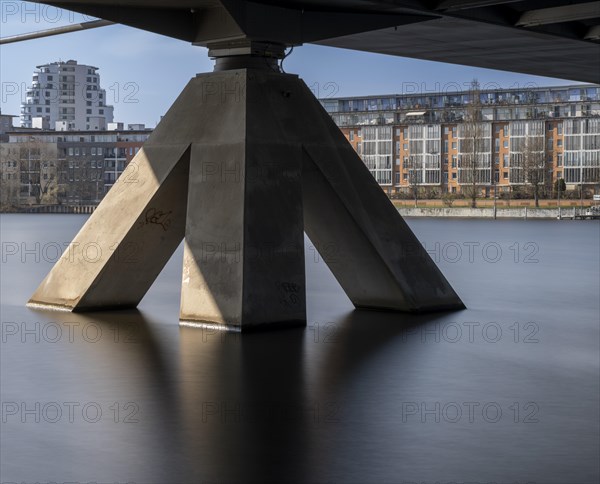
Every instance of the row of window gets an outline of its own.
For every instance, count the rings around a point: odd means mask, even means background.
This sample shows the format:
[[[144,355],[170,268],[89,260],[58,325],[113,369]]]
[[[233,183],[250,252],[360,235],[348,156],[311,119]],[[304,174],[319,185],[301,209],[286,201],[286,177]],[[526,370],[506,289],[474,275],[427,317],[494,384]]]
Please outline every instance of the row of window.
[[[473,98],[473,92],[461,92],[451,93],[446,92],[427,95],[412,95],[394,97],[339,99],[325,99],[321,101],[327,112],[373,111],[385,110],[431,108],[440,108],[472,104]],[[537,90],[533,89],[520,91],[493,91],[479,92],[479,104],[484,105],[527,104],[541,104],[571,102],[587,102],[600,100],[600,89],[595,87],[571,88],[550,88]],[[461,88],[458,84],[452,87]]]
[[[127,155],[132,156],[138,153],[140,148],[139,147],[119,148],[116,151],[114,148],[90,147],[89,154],[93,156],[98,155],[98,156],[115,157],[126,157]],[[87,151],[86,147],[68,147],[67,152],[68,156],[87,156]]]

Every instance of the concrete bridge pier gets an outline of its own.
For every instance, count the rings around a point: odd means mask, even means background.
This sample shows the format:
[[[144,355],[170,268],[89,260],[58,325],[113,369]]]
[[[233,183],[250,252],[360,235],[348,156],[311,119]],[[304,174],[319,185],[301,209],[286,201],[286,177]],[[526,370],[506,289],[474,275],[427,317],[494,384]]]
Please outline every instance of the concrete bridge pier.
[[[414,312],[461,308],[465,306],[317,100],[298,76],[281,73],[278,64],[285,46],[250,42],[235,49],[212,48],[211,55],[217,58],[215,72],[193,78],[132,162],[128,175],[116,183],[28,303],[75,311],[137,306],[181,241],[185,238],[180,318],[182,324],[209,326],[238,331],[306,324],[306,297],[303,234],[305,230],[356,307]]]

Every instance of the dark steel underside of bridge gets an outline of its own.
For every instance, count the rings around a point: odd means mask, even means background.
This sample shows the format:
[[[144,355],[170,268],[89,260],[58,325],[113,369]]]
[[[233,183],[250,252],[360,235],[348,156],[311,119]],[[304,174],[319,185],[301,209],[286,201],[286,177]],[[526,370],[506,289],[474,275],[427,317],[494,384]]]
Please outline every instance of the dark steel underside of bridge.
[[[526,73],[593,83],[600,83],[600,1],[532,0],[306,0],[300,1],[266,0],[253,2],[242,0],[88,0],[64,0],[56,2],[43,2],[203,45],[216,39],[226,41],[242,37],[257,41],[281,42],[287,45],[310,43],[399,56]]]

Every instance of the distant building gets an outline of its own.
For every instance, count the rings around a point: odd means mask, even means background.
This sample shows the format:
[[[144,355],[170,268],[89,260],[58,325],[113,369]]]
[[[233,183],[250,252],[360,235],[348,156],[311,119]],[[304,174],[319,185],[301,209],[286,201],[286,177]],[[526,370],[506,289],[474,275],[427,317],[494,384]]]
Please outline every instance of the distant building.
[[[17,116],[4,114],[0,110],[0,142],[8,142],[8,137],[7,133],[10,131],[13,131],[14,126],[13,125],[13,119]]]
[[[111,131],[49,131],[21,130],[8,133],[8,143],[0,143],[0,180],[4,194],[2,201],[3,206],[21,207],[29,205],[51,204],[78,205],[95,205],[99,203],[138,152],[153,131],[137,124],[131,126],[138,129]]]
[[[406,195],[417,189],[428,194],[461,193],[474,186],[480,195],[488,196],[495,190],[499,193],[525,190],[537,179],[549,195],[557,179],[564,179],[568,190],[583,189],[591,193],[600,191],[600,87],[596,85],[573,85],[566,86],[517,89],[479,90],[477,86],[469,91],[322,99],[321,103],[330,114],[386,193],[391,196]]]
[[[107,104],[106,91],[100,87],[100,78],[97,67],[78,64],[76,60],[63,61],[37,66],[37,70],[33,74],[31,86],[27,90],[26,102],[21,106],[21,126],[26,128],[55,129],[58,122],[60,130],[86,130],[97,131],[106,130],[108,123],[113,123],[113,107]]]

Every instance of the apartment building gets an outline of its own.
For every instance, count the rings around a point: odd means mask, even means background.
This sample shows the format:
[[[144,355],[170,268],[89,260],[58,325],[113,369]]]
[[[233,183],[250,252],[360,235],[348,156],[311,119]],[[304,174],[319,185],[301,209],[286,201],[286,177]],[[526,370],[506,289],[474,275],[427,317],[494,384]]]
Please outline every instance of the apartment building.
[[[106,130],[108,123],[113,122],[113,107],[107,104],[107,98],[106,91],[100,87],[100,76],[96,67],[79,64],[74,60],[55,62],[38,66],[33,74],[31,86],[27,89],[26,100],[21,107],[21,126],[27,128],[73,130],[90,130],[97,131]]]
[[[21,206],[46,204],[85,205],[97,205],[124,171],[153,131],[141,125],[131,125],[125,130],[120,123],[115,126],[116,130],[90,131],[55,131],[21,130],[8,133],[9,142],[0,144],[0,180],[4,194],[2,201],[4,205]]]
[[[416,189],[426,194],[460,193],[475,189],[480,196],[523,190],[535,183],[549,193],[557,179],[564,179],[568,190],[583,190],[589,194],[600,191],[600,87],[593,85],[574,85],[541,88],[482,90],[475,88],[459,92],[322,99],[321,103],[354,147],[382,188],[391,196],[409,193]]]

